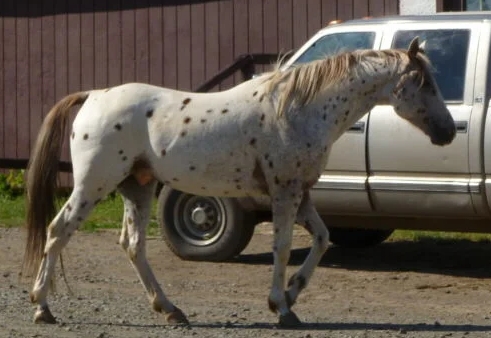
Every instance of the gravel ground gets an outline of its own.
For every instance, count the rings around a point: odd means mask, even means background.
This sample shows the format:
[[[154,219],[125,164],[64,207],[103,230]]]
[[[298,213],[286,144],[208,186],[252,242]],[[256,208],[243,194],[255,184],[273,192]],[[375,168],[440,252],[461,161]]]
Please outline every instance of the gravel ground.
[[[70,296],[64,283],[59,278],[57,293],[50,296],[50,306],[59,323],[54,325],[36,325],[32,323],[34,309],[27,299],[31,281],[18,280],[24,244],[24,232],[20,229],[0,228],[0,337],[257,337],[381,337],[491,337],[491,272],[490,268],[491,245],[485,243],[453,242],[448,243],[422,242],[389,242],[374,248],[361,250],[344,250],[333,246],[325,255],[309,286],[301,295],[294,309],[305,325],[296,330],[286,330],[276,327],[277,317],[268,310],[266,301],[270,286],[272,258],[269,250],[272,237],[269,226],[260,225],[244,253],[233,262],[223,263],[190,262],[180,260],[170,252],[159,238],[150,238],[148,242],[148,255],[151,264],[168,297],[186,313],[191,323],[189,327],[167,325],[163,316],[152,312],[142,288],[124,253],[117,244],[118,233],[114,231],[91,233],[78,233],[69,244],[64,256],[67,277],[74,294]],[[310,238],[297,228],[289,273],[295,271],[306,256]]]

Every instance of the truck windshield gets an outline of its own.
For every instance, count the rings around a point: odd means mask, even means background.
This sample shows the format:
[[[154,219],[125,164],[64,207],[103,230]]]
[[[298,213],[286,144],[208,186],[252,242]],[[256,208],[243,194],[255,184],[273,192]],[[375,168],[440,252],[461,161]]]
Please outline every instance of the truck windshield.
[[[336,33],[323,36],[316,41],[294,62],[296,64],[309,62],[327,57],[330,57],[345,52],[350,52],[359,49],[372,49],[375,38],[375,32],[344,32],[342,33]]]

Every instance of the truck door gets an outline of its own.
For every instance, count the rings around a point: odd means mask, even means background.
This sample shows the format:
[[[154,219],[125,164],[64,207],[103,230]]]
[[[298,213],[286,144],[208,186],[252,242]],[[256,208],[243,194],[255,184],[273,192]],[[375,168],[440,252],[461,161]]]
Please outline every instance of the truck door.
[[[472,194],[479,193],[480,187],[479,180],[474,179],[470,168],[469,157],[469,134],[471,117],[473,109],[473,90],[480,24],[454,23],[445,25],[441,22],[421,25],[413,23],[404,24],[384,37],[382,48],[406,48],[415,36],[419,36],[434,67],[434,75],[449,109],[457,125],[457,135],[452,144],[443,147],[432,145],[427,136],[396,115],[391,106],[377,106],[370,112],[368,138],[369,178],[368,178],[370,194],[375,211],[380,214],[388,214],[422,216],[468,216],[476,214],[472,201]]]

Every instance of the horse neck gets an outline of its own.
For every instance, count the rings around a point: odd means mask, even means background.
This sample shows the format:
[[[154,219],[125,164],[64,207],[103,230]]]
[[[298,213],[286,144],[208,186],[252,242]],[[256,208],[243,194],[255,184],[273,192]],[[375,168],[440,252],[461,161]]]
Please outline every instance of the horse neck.
[[[354,124],[377,104],[386,104],[389,91],[394,81],[393,75],[397,70],[397,64],[393,64],[389,62],[384,63],[382,59],[378,58],[368,58],[362,60],[355,66],[350,71],[344,79],[321,95],[311,104],[310,110],[316,111],[328,115],[328,119],[333,122],[332,124],[336,138]]]

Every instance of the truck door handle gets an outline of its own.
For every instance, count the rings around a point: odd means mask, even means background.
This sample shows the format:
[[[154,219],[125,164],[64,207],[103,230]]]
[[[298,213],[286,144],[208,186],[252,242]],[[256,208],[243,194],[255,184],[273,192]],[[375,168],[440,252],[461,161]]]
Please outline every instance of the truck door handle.
[[[347,131],[347,132],[360,133],[364,133],[365,127],[365,122],[361,121],[358,121],[352,125]]]
[[[456,131],[458,133],[466,133],[468,128],[468,121],[455,121]]]

